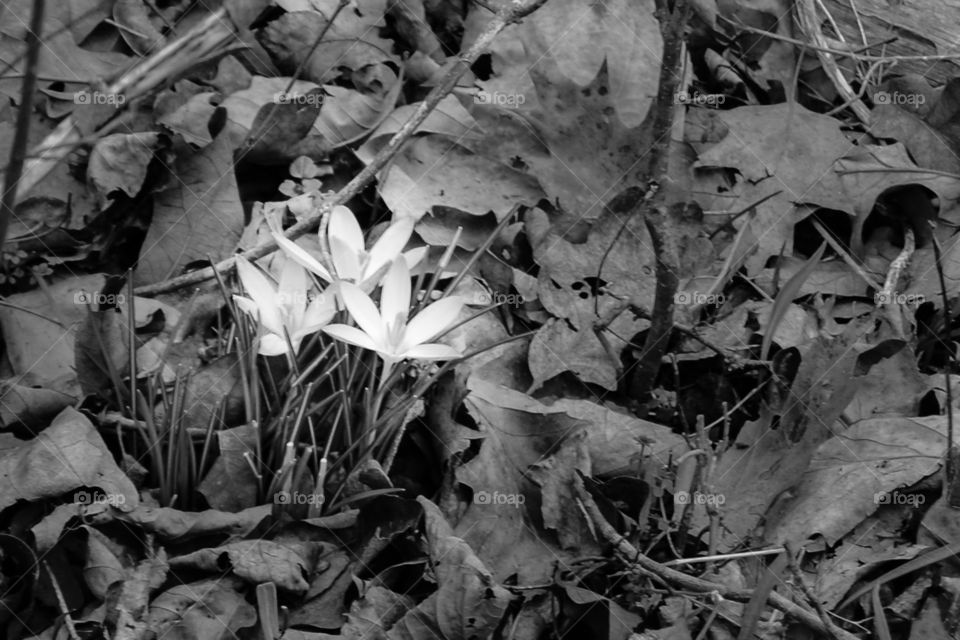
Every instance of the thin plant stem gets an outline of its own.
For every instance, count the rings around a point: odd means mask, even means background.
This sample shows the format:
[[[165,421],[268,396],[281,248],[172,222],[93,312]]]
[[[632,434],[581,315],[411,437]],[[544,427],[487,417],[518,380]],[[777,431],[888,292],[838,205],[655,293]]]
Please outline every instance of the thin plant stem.
[[[0,246],[4,245],[11,220],[16,219],[15,207],[25,160],[35,92],[37,80],[37,72],[44,20],[45,0],[33,0],[33,6],[30,26],[25,39],[27,47],[25,65],[25,72],[21,89],[21,98],[17,116],[9,163],[6,168],[3,191],[0,195]],[[5,260],[0,252],[0,266],[4,266]]]
[[[445,297],[451,294],[484,253],[487,252],[495,240],[506,227],[516,216],[520,209],[520,205],[515,205],[513,209],[499,222],[497,226],[485,240],[483,244],[473,253],[467,263],[458,273],[444,291],[441,297]]]
[[[139,390],[136,393],[135,404],[146,426],[149,441],[147,451],[158,486],[162,488],[165,484],[164,470],[160,456],[160,442],[159,435],[154,422],[153,412],[146,399]]]
[[[437,265],[430,281],[420,300],[416,306],[416,311],[419,312],[426,305],[430,303],[430,299],[444,271],[452,259],[453,255],[462,232],[462,227],[458,226],[453,238]],[[419,291],[420,281],[415,290]]]

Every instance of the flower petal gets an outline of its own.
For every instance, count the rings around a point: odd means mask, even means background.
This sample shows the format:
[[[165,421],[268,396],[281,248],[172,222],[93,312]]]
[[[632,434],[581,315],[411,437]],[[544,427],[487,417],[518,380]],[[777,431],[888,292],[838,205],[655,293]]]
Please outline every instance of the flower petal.
[[[256,311],[247,311],[252,315],[259,318],[261,323],[272,332],[282,333],[283,324],[275,287],[271,281],[251,263],[241,256],[237,256],[236,261],[238,274],[245,290],[256,307]]]
[[[346,308],[342,298],[340,286],[345,281],[337,280],[324,289],[321,295],[330,300],[331,300],[331,304],[335,305],[336,310],[345,310]]]
[[[429,248],[425,246],[402,253],[408,267],[411,271],[422,261],[427,254]]]
[[[295,327],[301,324],[307,304],[307,292],[311,285],[306,269],[290,257],[286,257],[281,271],[278,295],[278,301],[281,307],[285,311],[289,325]]]
[[[422,310],[408,323],[405,335],[404,345],[407,349],[426,342],[442,332],[456,321],[464,304],[463,299],[457,296],[449,296],[429,305]]]
[[[415,346],[403,352],[402,355],[405,358],[425,360],[451,360],[461,358],[462,354],[452,347],[444,344],[436,343],[428,343]]]
[[[366,334],[381,348],[386,344],[386,332],[383,320],[373,301],[357,286],[343,281],[340,285],[340,294],[343,302],[353,319]]]
[[[333,324],[324,328],[323,331],[337,339],[372,351],[379,352],[379,347],[367,334],[352,326],[340,324]]]
[[[327,282],[332,282],[334,279],[326,268],[313,256],[303,248],[291,240],[280,234],[275,233],[271,235],[285,254],[310,271],[314,273]]]
[[[250,315],[256,319],[258,315],[258,309],[256,304],[251,299],[238,295],[233,295],[233,300],[241,310]]]
[[[272,333],[266,333],[260,337],[258,353],[262,355],[269,356],[281,355],[288,352],[289,348],[285,337]]]
[[[392,264],[382,282],[380,305],[381,316],[385,324],[394,323],[398,315],[405,321],[409,314],[411,289],[410,274],[404,259],[397,259]]]
[[[328,228],[328,239],[338,238],[348,246],[357,257],[366,249],[362,230],[356,218],[350,209],[342,205],[336,207],[332,210]]]
[[[374,275],[379,269],[397,258],[409,240],[414,228],[413,222],[409,219],[404,219],[390,225],[381,235],[370,251],[369,258],[364,270],[363,277],[365,279]]]
[[[331,321],[336,312],[336,305],[333,296],[329,296],[325,294],[319,294],[307,307],[305,311],[301,327],[298,331],[305,331],[309,333],[316,332]]]
[[[359,254],[356,249],[339,237],[335,236],[330,236],[329,240],[331,257],[338,278],[356,283],[361,277],[361,267]]]

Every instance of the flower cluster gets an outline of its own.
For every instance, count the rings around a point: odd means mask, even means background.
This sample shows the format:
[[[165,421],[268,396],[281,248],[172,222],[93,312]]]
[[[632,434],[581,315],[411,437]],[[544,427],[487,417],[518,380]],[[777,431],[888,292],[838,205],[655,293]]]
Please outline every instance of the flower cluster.
[[[348,208],[339,206],[332,211],[327,234],[333,273],[309,252],[277,232],[274,237],[286,256],[278,283],[274,282],[247,260],[238,256],[237,273],[248,296],[233,296],[238,307],[256,319],[260,326],[259,354],[266,355],[296,354],[304,338],[321,330],[338,340],[376,352],[384,363],[382,382],[393,366],[402,360],[448,360],[460,357],[460,353],[448,345],[429,342],[456,322],[464,301],[451,295],[424,307],[411,319],[411,269],[424,259],[426,248],[403,252],[413,232],[413,224],[408,220],[392,223],[368,251],[359,223]],[[353,322],[331,323],[340,308],[346,311]],[[311,281],[309,271],[330,285],[320,292]]]

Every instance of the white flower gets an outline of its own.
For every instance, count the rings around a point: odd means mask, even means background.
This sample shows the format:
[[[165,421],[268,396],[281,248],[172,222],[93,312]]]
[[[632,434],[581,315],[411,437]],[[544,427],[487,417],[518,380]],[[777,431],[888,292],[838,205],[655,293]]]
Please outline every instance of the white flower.
[[[277,243],[289,256],[327,282],[343,281],[353,283],[368,292],[373,290],[379,282],[378,273],[402,254],[409,270],[417,265],[426,254],[426,247],[402,253],[413,232],[414,223],[407,219],[392,223],[367,252],[362,230],[354,215],[347,207],[337,206],[332,210],[327,235],[335,277],[312,255],[294,242],[275,232],[273,236]]]
[[[367,293],[353,283],[341,283],[340,293],[347,309],[359,327],[341,324],[333,324],[326,327],[325,332],[340,340],[378,353],[385,365],[384,379],[391,366],[404,359],[435,360],[457,359],[462,355],[454,348],[444,344],[428,342],[456,322],[464,301],[457,297],[447,297],[425,307],[414,318],[409,319],[411,296],[410,272],[406,260],[396,259],[384,277],[379,310]]]
[[[240,309],[257,319],[263,329],[260,339],[258,352],[262,355],[280,355],[289,352],[288,336],[295,355],[304,337],[318,331],[328,324],[335,314],[335,305],[332,296],[321,293],[308,303],[307,296],[311,284],[304,268],[292,259],[285,259],[278,286],[245,258],[237,256],[237,272],[248,297],[235,295],[234,299]]]

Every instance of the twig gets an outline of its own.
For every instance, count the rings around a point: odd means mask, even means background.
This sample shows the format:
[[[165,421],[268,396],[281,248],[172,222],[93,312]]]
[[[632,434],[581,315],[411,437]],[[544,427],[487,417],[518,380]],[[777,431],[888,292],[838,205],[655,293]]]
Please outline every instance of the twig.
[[[704,414],[698,414],[696,420],[696,440],[698,448],[703,452],[701,456],[704,463],[701,467],[700,485],[704,494],[708,496],[705,507],[710,522],[709,555],[716,555],[720,535],[720,521],[721,515],[716,501],[708,498],[717,496],[714,490],[713,478],[718,457],[723,451],[723,444],[718,442],[718,451],[714,451],[704,425]],[[713,571],[713,563],[709,563],[707,571]]]
[[[816,0],[817,5],[823,13],[842,44],[846,45],[847,43],[845,37],[823,0]]]
[[[673,323],[672,328],[695,340],[720,357],[732,368],[758,367],[770,369],[771,365],[768,361],[745,358],[731,351],[726,350],[700,335],[694,327],[678,323]],[[624,310],[629,309],[636,317],[649,320],[652,313],[625,299],[609,309],[607,315],[599,319],[593,326],[594,333],[599,336],[606,330],[627,345],[637,348],[641,347],[610,329],[609,326]],[[668,361],[665,355],[660,362]],[[608,355],[612,353],[608,349]]]
[[[61,589],[55,575],[46,561],[42,562],[50,580],[65,621],[71,640],[81,640],[78,633]]]
[[[629,216],[643,215],[656,259],[656,287],[649,329],[629,384],[631,393],[639,404],[648,403],[650,393],[657,376],[673,325],[676,292],[679,284],[679,252],[671,204],[679,197],[674,188],[670,188],[669,153],[676,105],[674,98],[678,88],[684,48],[683,35],[691,4],[685,0],[677,0],[669,13],[665,2],[658,2],[664,46],[651,132],[652,147],[649,153],[649,160],[639,183],[646,183],[644,197],[636,202],[629,212]]]
[[[729,416],[740,409],[743,406],[755,395],[759,393],[764,389],[764,385],[761,384],[756,386],[729,410],[724,412],[724,416],[715,420],[710,424],[705,426],[705,430],[709,431],[712,428],[721,424],[722,423],[726,425],[729,421]]]
[[[796,561],[796,551],[790,542],[784,544],[786,551],[786,555],[789,569],[793,575],[796,582],[797,586],[814,608],[826,628],[829,635],[836,640],[840,639],[839,629],[833,622],[819,600],[810,590]]]
[[[868,43],[864,27],[854,0],[849,0],[850,7],[855,19],[861,40],[862,45],[866,47]]]
[[[573,480],[577,494],[594,527],[616,550],[627,561],[638,566],[642,570],[658,578],[668,585],[676,585],[681,588],[700,593],[717,592],[721,597],[740,602],[748,602],[752,595],[752,589],[735,589],[686,574],[666,566],[651,559],[638,550],[606,521],[593,499],[587,491],[581,478],[575,475]],[[791,601],[779,593],[772,591],[768,596],[767,601],[770,605],[821,633],[827,633],[828,629],[814,612]],[[843,630],[838,630],[838,639],[843,640],[858,640],[856,636]]]
[[[530,14],[544,4],[548,0],[531,0],[526,3],[511,3],[508,8],[499,12],[469,50],[458,58],[457,63],[451,66],[441,83],[435,86],[407,121],[378,153],[367,167],[362,170],[346,185],[323,203],[309,216],[287,229],[284,234],[286,238],[293,240],[317,228],[319,222],[321,239],[325,236],[330,214],[334,207],[344,204],[361,191],[394,156],[440,102],[445,97],[455,88],[460,78],[485,51],[504,28]],[[215,273],[223,274],[234,270],[237,256],[232,256],[215,265],[164,281],[138,288],[136,294],[142,296],[151,296],[185,287],[213,278]],[[276,241],[271,240],[242,254],[247,259],[253,261],[269,254],[277,249]]]
[[[896,40],[892,38],[878,43],[847,50],[815,45],[793,38],[733,21],[719,14],[718,19],[724,20],[736,28],[747,32],[765,36],[772,39],[800,46],[806,46],[813,50],[843,57],[847,57],[862,61],[879,61],[883,62],[900,61],[909,61],[930,62],[944,60],[953,60],[960,59],[960,53],[940,55],[909,55],[881,56],[865,54],[859,52]]]
[[[775,547],[773,548],[756,550],[752,551],[722,554],[707,556],[688,558],[682,558],[665,562],[663,566],[673,566],[730,560],[771,555],[777,555],[783,552],[783,547]]]
[[[915,244],[914,233],[912,229],[906,228],[904,234],[905,239],[903,248],[896,258],[891,263],[883,287],[878,296],[878,301],[884,305],[889,305],[893,304],[896,291],[902,273],[906,268],[915,249]]]
[[[837,175],[843,175],[863,173],[909,173],[926,174],[945,177],[953,179],[960,179],[960,174],[953,173],[937,170],[918,167],[895,167],[891,166],[887,168],[842,169],[835,170]]]
[[[45,0],[34,0],[30,28],[26,35],[27,50],[24,77],[21,89],[21,99],[17,116],[15,133],[5,177],[2,196],[0,196],[0,247],[5,243],[10,221],[16,217],[15,208],[19,183],[23,173],[37,77],[37,70],[43,27]],[[0,266],[5,265],[5,260],[0,253]]]
[[[954,509],[960,508],[960,493],[957,489],[958,467],[960,463],[960,452],[954,443],[953,400],[952,395],[951,364],[956,364],[956,355],[952,347],[950,337],[950,326],[952,321],[945,280],[942,249],[934,232],[932,239],[943,307],[942,311],[944,324],[943,331],[947,337],[946,349],[948,366],[944,367],[944,373],[946,388],[947,444],[944,467],[944,493],[948,506]],[[935,228],[935,223],[930,221],[930,225]]]
[[[851,107],[855,101],[861,100],[864,96],[870,85],[870,80],[874,72],[878,70],[886,61],[881,60],[873,62],[864,75],[861,81],[861,88],[855,95],[840,105],[826,112],[824,115],[831,116],[841,112],[849,107]],[[892,67],[897,63],[893,60],[890,66]]]
[[[843,99],[850,103],[850,107],[860,121],[868,125],[871,118],[871,112],[863,102],[857,98],[855,93],[840,69],[832,54],[823,50],[824,38],[820,27],[820,23],[812,0],[797,0],[795,7],[799,24],[801,29],[812,43],[817,46],[817,53],[824,71],[831,80]]]
[[[745,214],[749,213],[752,215],[757,207],[768,200],[777,196],[782,193],[782,190],[777,190],[750,204],[737,212],[729,213],[725,211],[721,212],[708,212],[712,215],[729,215],[733,216],[709,234],[708,239],[713,240],[716,235],[725,229],[729,229],[736,230],[732,223]]]
[[[872,287],[877,291],[881,289],[881,285],[864,270],[849,253],[840,244],[833,236],[818,220],[811,218],[814,226],[823,238],[837,253],[852,270],[868,285]]]

